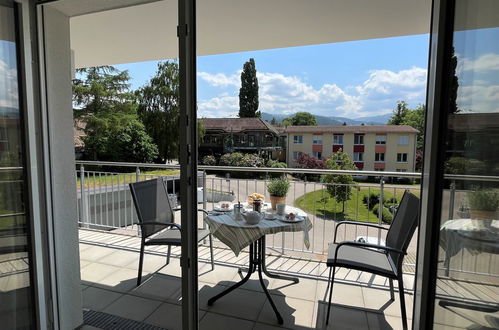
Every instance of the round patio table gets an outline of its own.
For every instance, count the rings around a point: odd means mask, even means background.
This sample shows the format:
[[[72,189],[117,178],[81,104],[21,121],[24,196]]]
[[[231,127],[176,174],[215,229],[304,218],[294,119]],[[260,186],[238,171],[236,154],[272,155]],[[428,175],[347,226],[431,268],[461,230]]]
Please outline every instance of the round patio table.
[[[283,217],[273,220],[262,219],[257,225],[249,225],[243,220],[235,220],[233,212],[223,212],[211,213],[206,217],[206,221],[209,225],[210,230],[213,235],[232,249],[237,256],[243,248],[249,246],[249,258],[247,274],[243,279],[208,300],[208,305],[211,306],[219,299],[247,282],[253,273],[258,272],[259,281],[276,315],[279,324],[283,324],[283,320],[264,283],[262,273],[272,278],[288,280],[298,283],[299,279],[295,277],[290,277],[271,273],[266,269],[265,254],[265,249],[266,245],[265,238],[267,234],[273,234],[281,232],[293,232],[304,231],[304,244],[309,249],[309,244],[308,231],[312,228],[312,224],[304,211],[296,208],[287,206],[286,212],[292,212],[298,215],[300,221],[296,221],[292,223],[284,221]],[[264,208],[262,211],[268,213],[272,213],[272,211]]]

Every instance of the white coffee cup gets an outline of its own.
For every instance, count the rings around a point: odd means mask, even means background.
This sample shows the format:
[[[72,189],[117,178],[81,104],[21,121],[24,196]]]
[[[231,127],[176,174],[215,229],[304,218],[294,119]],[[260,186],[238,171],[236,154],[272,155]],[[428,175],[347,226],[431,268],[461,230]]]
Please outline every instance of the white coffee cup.
[[[278,203],[277,205],[276,203],[276,213],[279,215],[284,215],[285,213],[286,204],[282,203]]]

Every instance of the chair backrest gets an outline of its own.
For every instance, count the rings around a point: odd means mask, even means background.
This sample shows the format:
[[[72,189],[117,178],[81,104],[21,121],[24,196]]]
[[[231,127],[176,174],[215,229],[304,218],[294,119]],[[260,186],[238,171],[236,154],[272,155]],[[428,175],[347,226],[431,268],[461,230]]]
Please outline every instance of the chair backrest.
[[[153,222],[170,223],[174,222],[174,215],[170,203],[165,185],[162,178],[155,178],[157,179],[148,180],[129,184],[131,192],[138,218],[141,223]],[[141,225],[142,237],[146,238],[165,228],[164,226],[154,225]]]
[[[406,251],[418,224],[419,218],[419,198],[418,198],[410,192],[406,190],[398,207],[397,210],[387,234],[386,241],[386,246],[398,249],[406,252]],[[390,255],[396,266],[400,267],[403,260],[403,256],[395,252],[391,252]]]

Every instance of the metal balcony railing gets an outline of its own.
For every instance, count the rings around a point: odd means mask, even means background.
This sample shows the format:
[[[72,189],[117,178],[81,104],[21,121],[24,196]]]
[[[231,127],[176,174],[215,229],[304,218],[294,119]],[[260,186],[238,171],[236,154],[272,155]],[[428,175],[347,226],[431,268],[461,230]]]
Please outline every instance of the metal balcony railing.
[[[304,207],[314,225],[309,233],[310,249],[305,249],[302,233],[281,233],[269,236],[267,248],[276,253],[297,256],[307,256],[319,259],[325,259],[337,221],[343,220],[376,222],[381,225],[390,226],[383,219],[383,212],[378,212],[377,217],[372,211],[371,198],[365,197],[375,194],[379,210],[389,206],[392,213],[396,210],[396,200],[388,201],[395,196],[399,202],[404,190],[408,189],[417,195],[421,193],[419,185],[397,185],[386,182],[395,178],[420,179],[421,173],[401,172],[354,171],[317,169],[208,166],[198,166],[198,200],[204,209],[212,209],[217,203],[225,201],[229,202],[246,201],[248,195],[255,192],[267,195],[267,186],[270,176],[284,173],[294,176],[287,198],[287,204]],[[161,176],[166,180],[171,200],[178,203],[179,181],[179,173],[170,173],[166,175],[157,170],[179,170],[179,166],[162,164],[124,163],[84,161],[76,161],[77,167],[75,175],[77,192],[78,222],[83,227],[106,230],[138,231],[137,220],[128,184]],[[326,188],[338,189],[346,185],[339,184],[327,185],[318,181],[309,180],[325,174],[348,175],[377,178],[377,183],[363,183],[348,185],[352,192],[348,205],[348,212],[341,212],[342,205],[338,203],[327,193]],[[453,271],[468,273],[499,276],[490,265],[499,263],[496,256],[490,255],[488,263],[483,267],[483,262],[469,259],[474,257],[464,252],[454,259],[460,261],[451,265]],[[449,204],[449,219],[453,219],[459,208],[464,192],[456,189],[455,181],[477,179],[476,177],[449,176],[449,188],[443,192]],[[366,230],[364,226],[354,226],[342,233],[344,240],[355,240],[361,238],[384,239],[379,230]],[[405,260],[405,273],[414,273],[417,247],[417,233],[408,248],[408,255]],[[124,173],[104,169],[117,167],[132,169]],[[479,180],[491,180],[491,177],[480,177]],[[302,201],[305,195],[310,196],[307,202]],[[325,207],[326,202],[330,205],[329,209]]]

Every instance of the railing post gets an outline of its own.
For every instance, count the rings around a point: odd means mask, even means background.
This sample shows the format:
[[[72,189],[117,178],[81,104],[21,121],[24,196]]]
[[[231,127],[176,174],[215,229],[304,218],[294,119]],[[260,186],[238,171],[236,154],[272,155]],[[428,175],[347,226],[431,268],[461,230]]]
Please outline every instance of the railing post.
[[[207,200],[206,195],[207,179],[206,170],[203,170],[203,176],[202,191],[203,205],[203,209],[206,210],[207,208]],[[203,214],[203,229],[206,229],[206,223],[204,220],[205,216],[204,211]],[[203,244],[206,244],[206,240],[207,239],[203,240]]]
[[[383,209],[384,205],[383,205],[384,185],[384,179],[382,176],[380,179],[380,189],[379,200],[378,219],[378,223],[381,227],[382,224],[383,214]],[[380,244],[381,238],[381,229],[378,229],[378,245]]]
[[[140,174],[141,176],[140,168],[138,167],[136,167],[136,182],[139,182],[140,180]]]
[[[84,165],[80,165],[80,189],[81,211],[81,219],[83,226],[87,228],[89,227],[88,220],[88,206],[87,195],[85,191],[85,174]]]
[[[449,210],[448,220],[450,220],[454,219],[454,211],[455,197],[456,183],[453,179],[450,185]]]

